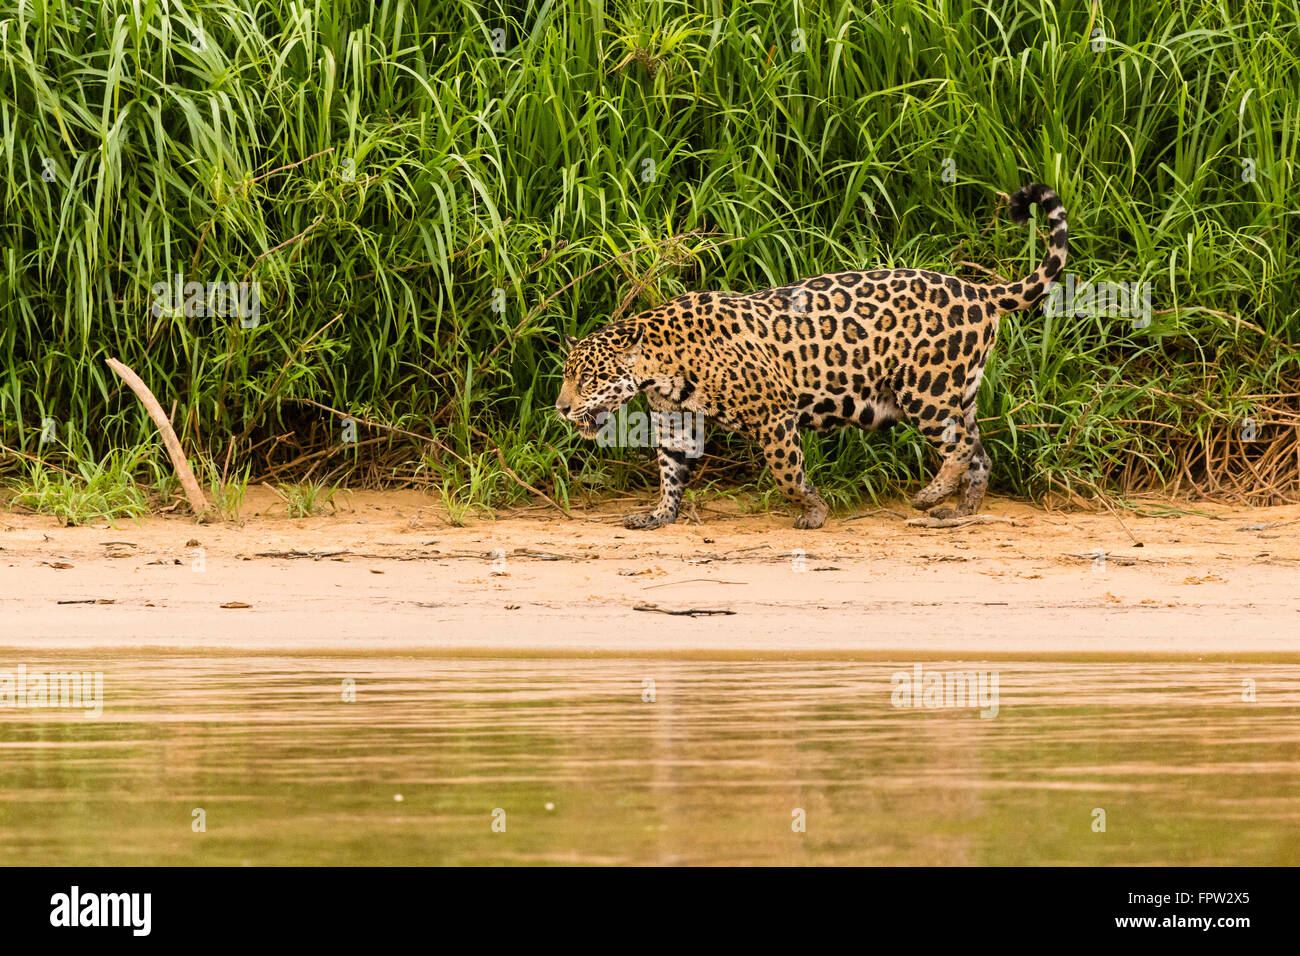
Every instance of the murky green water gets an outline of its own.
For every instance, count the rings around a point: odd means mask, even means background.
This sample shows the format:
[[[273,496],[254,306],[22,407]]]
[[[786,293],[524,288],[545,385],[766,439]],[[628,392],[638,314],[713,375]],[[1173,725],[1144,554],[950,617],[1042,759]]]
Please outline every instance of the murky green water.
[[[925,671],[997,671],[998,716],[988,719],[975,708],[894,708],[892,674],[913,671],[913,662],[265,657],[0,657],[0,671],[85,669],[104,673],[104,714],[94,719],[69,711],[0,708],[0,864],[465,864],[469,863],[1300,864],[1300,667],[1280,664],[924,662]],[[202,809],[207,832],[194,832],[196,809]],[[1255,701],[1243,700],[1244,681],[1253,681]]]

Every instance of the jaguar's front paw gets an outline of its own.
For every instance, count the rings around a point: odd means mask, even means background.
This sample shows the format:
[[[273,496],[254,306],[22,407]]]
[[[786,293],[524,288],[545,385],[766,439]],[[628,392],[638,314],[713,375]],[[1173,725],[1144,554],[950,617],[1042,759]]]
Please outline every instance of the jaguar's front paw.
[[[912,506],[918,510],[927,511],[942,502],[948,496],[948,492],[932,484],[918,492],[911,500]]]
[[[805,529],[809,530],[822,528],[827,516],[827,510],[824,506],[809,508],[796,517],[794,525],[796,529]]]
[[[928,511],[928,517],[943,521],[968,516],[973,512],[967,507],[958,505],[957,507],[937,507],[933,508]]]
[[[637,512],[628,515],[623,522],[625,528],[636,529],[650,530],[671,523],[675,517],[657,511]]]

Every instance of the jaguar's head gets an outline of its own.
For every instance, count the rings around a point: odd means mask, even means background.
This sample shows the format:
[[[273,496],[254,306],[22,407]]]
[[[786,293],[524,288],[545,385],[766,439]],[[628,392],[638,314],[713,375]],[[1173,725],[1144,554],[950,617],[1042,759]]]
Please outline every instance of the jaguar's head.
[[[556,403],[557,412],[575,425],[581,436],[590,439],[595,438],[607,416],[634,396],[640,389],[641,380],[635,370],[642,351],[643,328],[631,323],[622,323],[605,327],[580,340],[565,336],[569,351],[564,364],[563,381]]]

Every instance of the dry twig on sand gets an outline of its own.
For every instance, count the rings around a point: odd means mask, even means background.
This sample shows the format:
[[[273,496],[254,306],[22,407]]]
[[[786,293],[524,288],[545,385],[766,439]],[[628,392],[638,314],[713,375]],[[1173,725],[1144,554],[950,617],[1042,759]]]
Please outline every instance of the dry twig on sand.
[[[692,617],[718,615],[734,615],[736,611],[727,609],[687,609],[677,610],[662,608],[654,604],[635,605],[633,610],[658,613],[676,616],[688,616]]]
[[[1003,523],[1016,526],[1015,522],[1011,519],[1006,517],[990,515],[969,515],[959,517],[939,518],[927,516],[909,519],[904,523],[908,526],[934,528],[957,528],[972,525]]]

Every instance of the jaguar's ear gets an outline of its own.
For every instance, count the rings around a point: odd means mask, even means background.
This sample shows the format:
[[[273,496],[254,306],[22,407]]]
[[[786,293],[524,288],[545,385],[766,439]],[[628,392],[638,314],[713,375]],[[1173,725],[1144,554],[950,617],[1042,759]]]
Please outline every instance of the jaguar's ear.
[[[578,343],[578,339],[569,335],[565,335],[564,340],[566,348],[570,350]]]

